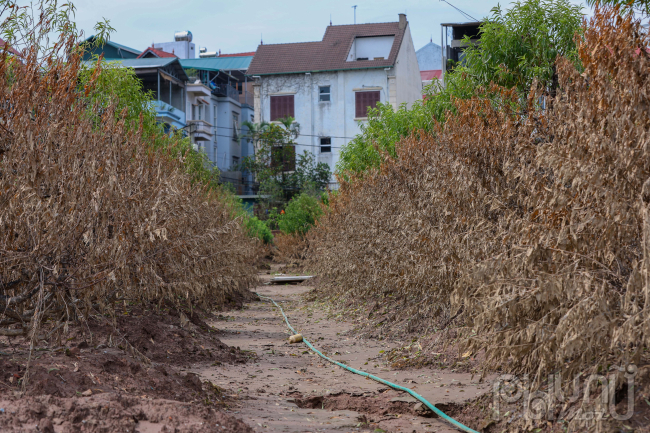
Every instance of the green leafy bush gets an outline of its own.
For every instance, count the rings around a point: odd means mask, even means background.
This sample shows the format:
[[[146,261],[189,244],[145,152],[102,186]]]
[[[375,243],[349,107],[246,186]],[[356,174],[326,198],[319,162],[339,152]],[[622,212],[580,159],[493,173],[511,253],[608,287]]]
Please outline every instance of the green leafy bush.
[[[324,213],[320,202],[316,197],[302,193],[289,202],[285,209],[285,213],[281,217],[278,224],[281,231],[286,234],[297,235],[305,235],[309,230]]]
[[[245,219],[245,224],[247,232],[249,236],[259,238],[263,243],[269,244],[273,242],[273,236],[270,228],[264,222],[260,220],[256,217],[249,217]]]

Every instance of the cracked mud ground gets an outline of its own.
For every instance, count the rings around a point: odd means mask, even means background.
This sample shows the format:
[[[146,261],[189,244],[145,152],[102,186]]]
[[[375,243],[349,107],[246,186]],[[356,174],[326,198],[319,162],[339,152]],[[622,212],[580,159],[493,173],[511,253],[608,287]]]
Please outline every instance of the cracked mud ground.
[[[291,344],[287,341],[290,334],[279,311],[270,303],[258,301],[247,304],[244,309],[226,313],[210,324],[221,331],[219,337],[225,344],[256,353],[258,359],[242,365],[191,365],[189,369],[217,385],[237,392],[239,399],[230,409],[231,415],[242,420],[257,431],[300,432],[357,431],[416,432],[455,432],[459,431],[445,422],[422,410],[418,402],[407,394],[347,371],[324,360],[308,350],[304,343]],[[293,327],[325,354],[352,367],[366,371],[398,384],[409,387],[443,410],[452,410],[464,402],[489,391],[489,382],[479,383],[479,378],[467,373],[457,373],[429,368],[394,370],[384,363],[381,353],[396,346],[386,341],[356,339],[352,330],[354,324],[341,320],[328,319],[325,313],[312,309],[302,296],[312,288],[304,285],[262,285],[256,289],[258,293],[272,298],[283,307]],[[262,275],[262,282],[270,280],[270,275]]]

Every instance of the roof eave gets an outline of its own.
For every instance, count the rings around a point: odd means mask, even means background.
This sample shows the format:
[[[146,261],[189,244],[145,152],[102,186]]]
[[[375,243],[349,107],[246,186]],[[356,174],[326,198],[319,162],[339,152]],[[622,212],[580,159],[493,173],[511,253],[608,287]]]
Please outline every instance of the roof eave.
[[[339,68],[331,69],[315,70],[311,70],[288,72],[280,72],[264,73],[250,74],[246,74],[246,76],[251,77],[258,76],[281,75],[291,74],[314,73],[328,72],[347,71],[357,70],[374,69],[380,69],[393,68],[395,64],[389,64],[391,65],[375,66],[362,67],[352,68]]]

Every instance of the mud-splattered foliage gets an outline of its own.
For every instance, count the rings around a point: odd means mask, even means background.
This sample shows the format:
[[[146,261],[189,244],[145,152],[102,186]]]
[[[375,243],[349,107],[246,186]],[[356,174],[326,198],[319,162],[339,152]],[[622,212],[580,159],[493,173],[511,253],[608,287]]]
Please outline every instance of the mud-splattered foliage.
[[[87,318],[90,314],[111,312],[111,303],[118,299],[140,299],[216,305],[231,297],[240,298],[254,278],[254,269],[249,264],[255,247],[219,196],[219,191],[208,191],[199,183],[192,183],[180,160],[171,157],[172,152],[154,149],[142,135],[142,128],[127,126],[111,107],[91,107],[85,97],[93,92],[94,78],[82,89],[78,84],[81,58],[76,48],[74,35],[63,36],[50,55],[39,59],[37,47],[31,47],[20,60],[6,51],[0,52],[0,314],[0,335],[19,335],[35,329],[46,320],[62,323],[69,319]],[[95,79],[101,74],[101,64],[97,64]]]
[[[332,201],[332,209],[310,236],[311,265],[325,277],[324,295],[374,303],[376,308],[388,306],[381,325],[394,332],[405,330],[431,331],[455,315],[469,328],[462,333],[471,352],[486,350],[485,366],[541,374],[553,370],[574,371],[615,362],[637,361],[649,341],[648,226],[650,193],[650,153],[650,60],[647,37],[631,17],[622,17],[614,10],[598,10],[586,27],[578,52],[585,71],[579,72],[567,59],[557,59],[560,90],[554,100],[533,88],[525,110],[509,108],[520,106],[512,90],[491,89],[499,98],[456,101],[457,113],[427,138],[404,139],[397,148],[398,158],[386,158],[380,169],[361,180],[343,185],[341,194]]]

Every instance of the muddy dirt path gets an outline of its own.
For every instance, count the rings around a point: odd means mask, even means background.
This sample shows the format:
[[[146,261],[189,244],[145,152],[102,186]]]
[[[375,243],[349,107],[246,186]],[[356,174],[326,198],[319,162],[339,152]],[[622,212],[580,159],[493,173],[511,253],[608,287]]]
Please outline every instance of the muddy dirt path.
[[[199,374],[204,379],[237,392],[240,399],[230,413],[258,431],[303,432],[354,431],[427,432],[457,432],[450,425],[423,411],[418,402],[407,394],[390,389],[383,385],[335,366],[314,354],[303,344],[288,344],[289,332],[278,310],[266,302],[252,302],[242,310],[228,312],[217,321],[209,324],[222,331],[219,338],[228,345],[254,352],[259,356],[256,361],[241,365],[188,366],[189,371]],[[427,368],[404,370],[393,370],[383,362],[381,354],[395,346],[385,341],[356,339],[351,331],[353,325],[345,321],[330,320],[321,312],[315,310],[302,296],[312,288],[302,285],[262,285],[255,290],[259,293],[272,298],[283,307],[292,325],[324,353],[355,368],[364,370],[393,382],[410,387],[443,410],[456,408],[465,401],[489,391],[489,385],[466,373],[457,373]],[[262,281],[268,281],[271,275],[262,275]]]

